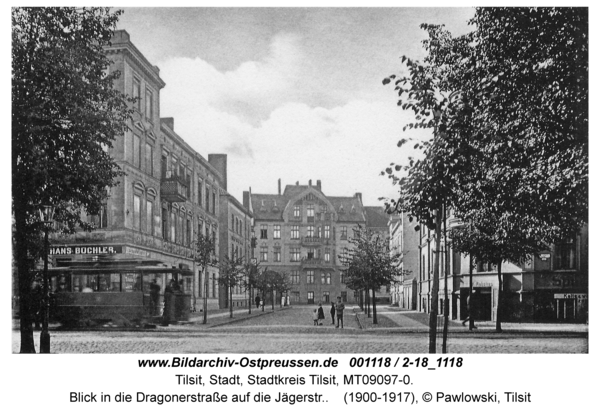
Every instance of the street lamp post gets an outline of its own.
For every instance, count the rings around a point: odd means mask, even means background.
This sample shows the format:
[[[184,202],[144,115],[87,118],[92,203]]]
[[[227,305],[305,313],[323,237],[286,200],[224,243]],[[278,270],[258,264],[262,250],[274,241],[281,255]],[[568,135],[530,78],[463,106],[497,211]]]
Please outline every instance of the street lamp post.
[[[48,267],[49,243],[48,235],[49,227],[53,220],[54,211],[54,207],[49,205],[42,205],[40,208],[40,216],[41,220],[44,225],[44,261],[43,284],[43,309],[42,330],[40,336],[40,353],[50,353],[50,335],[48,329],[49,320],[50,302],[49,286]]]

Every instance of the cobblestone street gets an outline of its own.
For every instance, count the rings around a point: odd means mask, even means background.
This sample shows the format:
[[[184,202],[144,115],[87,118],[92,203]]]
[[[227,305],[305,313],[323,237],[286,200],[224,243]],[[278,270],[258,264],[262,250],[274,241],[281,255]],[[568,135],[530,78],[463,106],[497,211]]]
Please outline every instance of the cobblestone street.
[[[426,353],[428,348],[426,314],[380,310],[382,328],[364,325],[363,319],[360,324],[352,308],[346,310],[344,329],[336,329],[327,318],[323,326],[313,326],[311,315],[313,307],[295,307],[262,312],[253,310],[253,316],[244,315],[248,310],[240,310],[232,321],[226,314],[210,318],[208,325],[202,325],[199,317],[193,317],[190,324],[161,327],[154,330],[125,331],[106,329],[90,331],[51,331],[52,353],[300,353]],[[588,353],[587,325],[568,325],[506,324],[504,333],[496,333],[490,323],[481,323],[477,331],[469,332],[457,322],[451,322],[447,353]],[[12,351],[19,352],[19,332],[14,329]],[[39,332],[35,332],[36,347],[39,346]],[[437,339],[441,345],[441,336]]]

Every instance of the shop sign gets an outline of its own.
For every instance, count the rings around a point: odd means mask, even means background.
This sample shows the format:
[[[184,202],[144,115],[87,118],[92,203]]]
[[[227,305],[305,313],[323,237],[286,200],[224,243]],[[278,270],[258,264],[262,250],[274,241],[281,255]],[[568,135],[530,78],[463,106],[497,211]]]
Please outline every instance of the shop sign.
[[[587,300],[587,294],[583,293],[561,293],[559,294],[554,294],[554,298],[557,299],[570,299],[583,300]]]
[[[544,261],[548,260],[550,257],[551,256],[550,253],[541,253],[543,254],[539,254],[539,258]]]
[[[128,246],[124,246],[124,253],[127,254],[145,257],[149,257],[150,256],[150,252],[145,250]]]
[[[122,246],[91,245],[85,245],[83,246],[73,246],[51,247],[49,250],[49,255],[99,255],[116,254],[121,252]]]
[[[474,282],[473,285],[473,287],[492,287],[493,285],[492,283],[488,282]]]

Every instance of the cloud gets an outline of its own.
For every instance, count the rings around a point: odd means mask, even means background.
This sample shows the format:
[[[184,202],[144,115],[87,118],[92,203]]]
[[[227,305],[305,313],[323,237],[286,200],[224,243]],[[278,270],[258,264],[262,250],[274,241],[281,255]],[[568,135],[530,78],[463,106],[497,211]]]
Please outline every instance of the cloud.
[[[163,116],[174,116],[175,130],[201,154],[228,153],[228,191],[240,199],[242,191],[252,187],[254,193],[276,193],[277,179],[282,178],[284,184],[322,180],[323,190],[330,195],[349,196],[362,191],[364,202],[373,206],[379,196],[393,196],[396,191],[388,179],[379,175],[391,162],[406,163],[413,147],[407,147],[400,151],[396,145],[399,139],[407,136],[401,129],[410,119],[409,115],[396,106],[394,100],[385,101],[351,100],[331,108],[312,106],[310,100],[303,98],[302,60],[304,56],[297,36],[280,35],[273,40],[265,58],[259,61],[245,62],[233,71],[221,72],[201,59],[173,59],[161,65],[161,74],[168,86],[162,91],[161,102]]]

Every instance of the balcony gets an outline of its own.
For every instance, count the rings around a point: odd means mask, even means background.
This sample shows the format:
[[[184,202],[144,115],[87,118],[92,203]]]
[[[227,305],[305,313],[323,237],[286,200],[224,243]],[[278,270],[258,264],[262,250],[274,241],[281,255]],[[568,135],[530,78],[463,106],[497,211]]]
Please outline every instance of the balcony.
[[[301,258],[301,266],[304,267],[311,267],[323,265],[324,261],[322,258],[310,257],[306,256]]]
[[[161,179],[161,186],[160,190],[162,199],[170,203],[177,202],[185,202],[187,199],[187,185],[183,177],[180,177],[176,175],[172,175]]]
[[[321,244],[322,243],[322,239],[318,237],[311,237],[307,236],[302,238],[302,244],[313,245]]]

